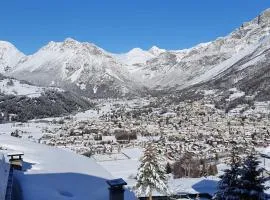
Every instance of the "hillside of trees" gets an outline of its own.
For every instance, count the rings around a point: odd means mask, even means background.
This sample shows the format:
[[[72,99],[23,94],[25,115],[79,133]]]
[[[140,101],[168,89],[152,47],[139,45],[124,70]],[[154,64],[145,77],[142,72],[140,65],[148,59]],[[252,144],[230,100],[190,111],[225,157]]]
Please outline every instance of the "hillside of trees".
[[[93,107],[93,104],[87,100],[76,95],[76,94],[69,92],[61,92],[53,90],[49,90],[45,92],[39,97],[31,98],[26,96],[22,96],[8,95],[0,94],[0,122],[4,122],[10,120],[15,121],[19,121],[24,122],[31,119],[61,116],[62,115],[71,113],[75,111],[82,111]]]

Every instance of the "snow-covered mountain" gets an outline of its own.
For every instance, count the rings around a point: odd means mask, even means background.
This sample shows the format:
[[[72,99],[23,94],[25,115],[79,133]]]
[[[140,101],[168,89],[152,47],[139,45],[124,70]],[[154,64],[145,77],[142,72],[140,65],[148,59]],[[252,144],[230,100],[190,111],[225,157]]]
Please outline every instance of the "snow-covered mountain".
[[[50,86],[52,85],[75,91],[83,95],[99,97],[118,97],[126,94],[148,90],[152,90],[165,91],[169,89],[180,90],[196,85],[210,82],[215,79],[227,76],[234,77],[236,72],[241,71],[240,75],[233,79],[234,83],[244,78],[245,74],[249,74],[249,79],[259,78],[250,76],[258,69],[263,70],[267,70],[268,62],[268,56],[270,25],[270,9],[267,9],[254,19],[249,22],[243,23],[241,27],[235,30],[227,36],[218,38],[211,42],[200,44],[190,49],[178,50],[168,50],[160,49],[155,46],[147,51],[137,48],[133,49],[127,53],[123,54],[112,54],[100,48],[93,44],[85,42],[79,42],[72,39],[67,39],[63,42],[51,42],[34,54],[23,58],[19,62],[9,74],[18,78],[23,79],[44,86]]]
[[[93,44],[87,43],[82,43],[69,38],[62,42],[51,42],[36,53],[28,57],[22,62],[12,71],[11,75],[17,78],[22,78],[33,83],[44,86],[56,86],[75,91],[82,94],[90,96],[105,97],[109,96],[116,97],[136,89],[136,85],[132,83],[132,78],[127,70],[122,63],[119,62],[108,53],[102,49]]]
[[[193,78],[189,83],[181,87],[189,87],[191,91],[198,90],[196,91],[211,90],[219,91],[218,94],[222,97],[219,101],[219,104],[228,106],[226,100],[230,99],[230,104],[234,106],[238,104],[252,104],[253,100],[262,101],[269,101],[270,97],[269,93],[270,87],[270,33],[270,8],[251,21],[243,24],[240,28],[231,33],[229,36],[219,39],[223,43],[222,47],[231,43],[234,47],[226,49],[230,49],[227,54],[228,58],[212,67],[206,71]],[[233,88],[237,88],[239,96],[232,100],[230,96]]]
[[[140,48],[135,48],[126,53],[122,54],[112,54],[116,59],[124,64],[129,65],[142,64],[146,64],[147,61],[154,58],[158,56],[162,53],[166,51],[166,50],[158,48],[157,46],[154,46],[147,51],[146,51]]]
[[[156,46],[152,46],[148,51],[150,53],[156,56],[158,56],[162,53],[166,52],[166,50],[164,49],[160,49],[160,48]]]
[[[218,75],[231,67],[244,57],[262,48],[267,49],[269,46],[267,42],[268,40],[270,29],[270,8],[251,21],[243,24],[242,26],[234,31],[226,37],[219,38],[211,42],[200,44],[192,48],[178,51],[168,51],[159,55],[158,57],[147,61],[142,71],[136,71],[138,77],[143,77],[150,88],[157,89],[162,89],[174,87],[178,89],[182,89],[201,82],[207,81]]]
[[[0,41],[0,73],[4,73],[9,71],[13,69],[18,63],[25,55],[18,50],[17,50],[15,46],[8,42],[4,41]]]

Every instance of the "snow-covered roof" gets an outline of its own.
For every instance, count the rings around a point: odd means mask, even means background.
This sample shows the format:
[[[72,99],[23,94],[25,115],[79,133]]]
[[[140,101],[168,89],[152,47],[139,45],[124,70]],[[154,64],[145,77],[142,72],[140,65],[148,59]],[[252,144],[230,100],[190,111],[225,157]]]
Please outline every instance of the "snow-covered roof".
[[[23,193],[22,194],[24,199],[31,200],[49,200],[47,199],[62,200],[68,199],[77,200],[87,200],[91,199],[100,200],[109,199],[109,193],[108,186],[106,182],[107,180],[114,179],[114,177],[92,159],[67,151],[53,147],[49,147],[41,144],[34,143],[21,139],[16,138],[9,136],[0,135],[0,141],[1,145],[9,150],[21,151],[24,152],[24,161],[23,168],[27,171],[23,172],[19,172],[15,174],[16,178],[20,181]],[[128,191],[125,192],[126,199],[135,199],[134,194]]]
[[[17,156],[24,155],[24,153],[22,152],[10,152],[6,155],[11,156]]]

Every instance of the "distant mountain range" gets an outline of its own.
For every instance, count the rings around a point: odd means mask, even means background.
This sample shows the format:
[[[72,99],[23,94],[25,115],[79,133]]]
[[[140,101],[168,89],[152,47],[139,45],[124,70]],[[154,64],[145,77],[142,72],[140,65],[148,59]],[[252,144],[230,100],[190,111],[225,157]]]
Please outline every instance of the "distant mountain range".
[[[113,54],[93,44],[85,42],[79,42],[73,39],[69,38],[62,42],[51,42],[32,55],[27,56],[20,52],[11,44],[7,42],[0,42],[0,73],[33,83],[42,86],[54,86],[73,91],[79,94],[87,96],[100,98],[105,97],[121,97],[131,95],[139,95],[154,92],[171,92],[191,89],[198,91],[212,90],[225,92],[232,88],[236,88],[244,93],[257,99],[266,99],[270,98],[269,89],[270,81],[269,77],[270,65],[270,9],[267,9],[254,19],[245,23],[227,36],[218,38],[211,42],[200,44],[190,49],[178,50],[169,50],[161,49],[155,46],[147,51],[137,48],[133,49],[127,53],[123,54]]]

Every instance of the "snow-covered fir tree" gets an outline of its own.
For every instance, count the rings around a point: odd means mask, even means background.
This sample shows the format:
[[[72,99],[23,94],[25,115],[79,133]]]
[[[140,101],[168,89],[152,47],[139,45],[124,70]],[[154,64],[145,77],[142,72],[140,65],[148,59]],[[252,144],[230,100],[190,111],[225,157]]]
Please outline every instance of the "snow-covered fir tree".
[[[161,154],[155,143],[151,143],[149,142],[146,147],[144,151],[144,153],[141,159],[141,163],[139,167],[137,177],[137,181],[135,187],[136,193],[138,196],[143,195],[149,197],[149,200],[152,200],[152,195],[153,191],[158,191],[156,192],[167,194],[168,192],[167,181],[165,164],[163,157],[164,155]]]
[[[263,168],[259,167],[260,162],[253,152],[245,160],[243,164],[243,167],[241,171],[241,176],[240,181],[241,187],[240,185],[241,191],[241,200],[264,200],[265,198],[264,190],[266,189],[264,185],[264,179],[262,176],[262,174],[264,170]]]
[[[240,158],[237,151],[237,148],[234,146],[231,150],[231,154],[229,163],[230,167],[229,169],[224,170],[224,174],[220,176],[221,179],[218,184],[218,191],[215,195],[214,199],[217,200],[240,200],[239,187],[240,163]]]

